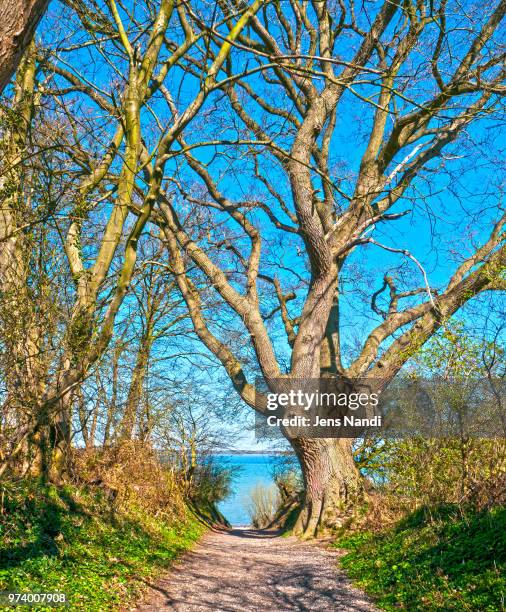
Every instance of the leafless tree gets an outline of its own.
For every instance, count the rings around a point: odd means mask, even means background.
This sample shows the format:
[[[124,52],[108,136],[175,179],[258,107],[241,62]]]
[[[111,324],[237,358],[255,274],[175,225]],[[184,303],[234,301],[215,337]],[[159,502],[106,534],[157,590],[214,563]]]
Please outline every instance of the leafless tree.
[[[465,6],[446,0],[439,2],[386,2],[357,6],[352,2],[291,1],[265,4],[234,43],[241,52],[225,62],[219,84],[222,96],[198,135],[190,129],[177,137],[184,159],[171,191],[162,195],[154,219],[163,230],[176,281],[191,315],[195,333],[222,364],[243,400],[261,413],[266,409],[254,394],[254,369],[248,368],[207,314],[207,292],[201,293],[196,278],[203,275],[248,337],[259,370],[266,381],[312,379],[333,375],[352,385],[365,384],[382,390],[414,352],[465,303],[482,292],[505,289],[504,211],[498,203],[482,209],[480,229],[472,247],[459,246],[459,258],[445,282],[431,283],[423,262],[413,254],[416,249],[414,234],[395,236],[395,222],[409,215],[424,218],[427,205],[434,206],[438,196],[430,193],[431,177],[449,174],[452,188],[458,189],[458,144],[473,151],[475,126],[499,117],[504,86],[504,54],[497,39],[506,7],[505,1]],[[361,495],[363,482],[352,458],[352,439],[290,438],[303,470],[307,498],[296,529],[311,536],[319,528],[336,523]],[[352,274],[358,256],[368,257],[368,266],[384,268],[377,291],[365,285],[344,310],[343,279]],[[371,321],[377,321],[362,339],[360,350],[347,360],[341,337],[346,326],[354,323],[349,309],[361,310],[368,294]],[[377,254],[404,259],[413,271],[402,280],[390,273],[388,259]],[[186,228],[185,218],[191,208],[201,221],[198,231]],[[449,211],[438,220],[448,234],[454,231]],[[286,332],[286,344],[279,342],[279,324]],[[243,75],[237,76],[236,63],[247,67]]]
[[[38,95],[64,127],[50,144],[67,159],[73,197],[55,220],[73,284],[70,320],[66,327],[59,361],[37,394],[36,406],[11,438],[0,468],[0,474],[22,452],[28,439],[52,423],[52,446],[59,450],[70,442],[71,405],[74,391],[107,348],[113,333],[115,320],[129,289],[135,270],[138,246],[165,178],[164,169],[173,156],[171,150],[179,135],[201,109],[207,97],[216,87],[216,79],[233,48],[232,44],[261,4],[259,0],[226,16],[220,28],[223,38],[217,42],[207,39],[202,49],[203,32],[195,30],[191,9],[182,4],[177,6],[169,0],[144,4],[131,13],[111,0],[100,6],[78,0],[62,8],[63,16],[56,17],[55,29],[62,29],[62,42],[54,52],[43,47],[31,52],[31,95]],[[21,216],[16,216],[16,225],[8,218],[2,231],[2,262],[8,261],[16,250],[24,257],[22,228],[27,221]],[[26,137],[19,150],[4,157],[5,171],[9,172],[37,154]],[[185,79],[185,64],[203,65],[199,84],[181,93],[181,79]],[[16,295],[25,280],[5,278],[3,290]],[[32,124],[23,114],[24,106],[21,112],[23,136]],[[4,200],[7,210],[11,210],[8,198]],[[89,54],[89,61],[83,61],[83,53]],[[206,63],[210,51],[215,57]],[[35,82],[36,65],[40,81]]]

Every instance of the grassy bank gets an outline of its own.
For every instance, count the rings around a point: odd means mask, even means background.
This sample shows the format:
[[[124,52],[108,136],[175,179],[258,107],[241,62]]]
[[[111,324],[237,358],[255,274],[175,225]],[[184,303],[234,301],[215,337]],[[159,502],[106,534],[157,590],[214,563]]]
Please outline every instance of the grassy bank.
[[[500,611],[505,609],[506,601],[506,511],[504,507],[478,513],[472,512],[465,513],[453,506],[445,506],[435,510],[421,509],[407,517],[395,526],[379,533],[358,533],[340,538],[335,545],[349,550],[341,563],[356,584],[373,597],[378,606],[386,610],[453,610]]]
[[[71,609],[88,611],[111,610],[136,598],[144,586],[143,580],[152,578],[170,565],[176,556],[191,547],[205,529],[203,523],[190,511],[179,517],[162,514],[156,517],[141,507],[132,505],[126,510],[115,507],[103,492],[90,487],[86,488],[44,486],[35,481],[25,481],[21,483],[8,483],[0,486],[0,590],[45,591],[59,591],[67,594]]]

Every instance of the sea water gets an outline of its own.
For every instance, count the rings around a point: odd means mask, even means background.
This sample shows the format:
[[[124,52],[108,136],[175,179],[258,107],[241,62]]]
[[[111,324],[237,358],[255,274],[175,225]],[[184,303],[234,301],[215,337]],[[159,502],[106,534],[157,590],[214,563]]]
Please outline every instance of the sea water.
[[[259,484],[267,486],[274,484],[273,473],[276,463],[282,460],[279,455],[257,454],[239,454],[235,455],[219,455],[214,458],[217,463],[233,469],[232,492],[227,498],[218,504],[219,509],[232,526],[248,526],[251,522],[247,508],[252,489]]]

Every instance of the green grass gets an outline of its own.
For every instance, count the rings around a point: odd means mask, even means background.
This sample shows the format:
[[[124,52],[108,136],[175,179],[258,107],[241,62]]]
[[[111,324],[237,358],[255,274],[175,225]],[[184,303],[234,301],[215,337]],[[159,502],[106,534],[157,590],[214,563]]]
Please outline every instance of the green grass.
[[[206,528],[190,511],[184,519],[154,518],[141,509],[132,509],[128,512],[116,512],[101,492],[71,487],[44,486],[33,480],[16,484],[8,483],[1,486],[2,503],[0,509],[0,590],[14,591],[65,592],[72,610],[100,611],[113,609],[135,599],[144,585],[143,581],[152,578],[168,567],[177,555],[191,547]]]
[[[464,514],[454,507],[448,506],[433,510],[421,509],[403,520],[396,526],[378,534],[360,533],[342,537],[336,542],[336,546],[350,550],[342,559],[342,564],[355,584],[371,595],[379,607],[386,610],[470,610],[484,612],[505,610],[506,586],[505,570],[506,552],[506,508],[496,508],[488,512]]]

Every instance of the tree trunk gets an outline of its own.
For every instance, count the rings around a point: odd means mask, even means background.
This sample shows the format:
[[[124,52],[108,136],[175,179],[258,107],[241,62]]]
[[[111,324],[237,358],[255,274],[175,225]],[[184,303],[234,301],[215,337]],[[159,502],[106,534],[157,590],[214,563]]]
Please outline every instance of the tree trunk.
[[[85,404],[84,395],[81,387],[76,391],[77,403],[77,410],[81,432],[82,437],[86,448],[89,448],[90,444],[90,435],[88,425],[88,416],[86,412],[86,408]]]
[[[142,396],[144,382],[146,375],[150,354],[152,342],[152,338],[151,329],[148,329],[145,335],[141,338],[136,358],[125,409],[122,420],[119,427],[121,440],[131,440],[134,436],[134,429]]]
[[[323,532],[340,526],[346,518],[350,516],[356,503],[363,497],[364,491],[362,478],[353,458],[352,439],[308,438],[297,438],[290,441],[299,460],[303,475],[305,490],[305,499],[294,530],[296,534],[306,537],[313,537]]]
[[[0,21],[0,92],[2,91],[16,69],[26,48],[32,39],[34,31],[48,4],[48,0],[8,0],[2,3],[2,17]]]
[[[37,469],[41,462],[39,438],[26,434],[38,417],[39,398],[45,393],[45,380],[48,366],[43,349],[43,325],[34,302],[34,294],[30,276],[30,259],[35,253],[31,232],[21,230],[32,221],[32,210],[28,203],[31,179],[23,163],[23,158],[27,155],[31,122],[34,114],[36,94],[36,44],[31,43],[19,68],[14,85],[13,104],[2,148],[2,168],[0,172],[0,295],[0,334],[4,348],[3,370],[7,372],[5,401],[1,407],[5,426],[2,444],[2,461],[8,462],[13,449],[17,449],[23,458],[18,464],[10,463],[16,473],[24,474]],[[1,56],[1,41],[0,37],[0,60]]]
[[[103,446],[107,446],[110,442],[112,435],[114,420],[118,409],[119,369],[120,360],[124,349],[123,341],[123,337],[116,342],[112,354],[111,394],[109,403],[108,401],[105,428],[104,426]],[[103,397],[107,397],[106,393]]]
[[[69,473],[71,466],[71,439],[72,431],[71,426],[72,406],[74,395],[72,392],[68,392],[59,400],[56,407],[50,413],[47,418],[47,435],[42,437],[43,443],[42,452],[43,460],[41,474],[45,480],[53,482],[60,482],[65,473]],[[44,435],[44,427],[40,432]]]

